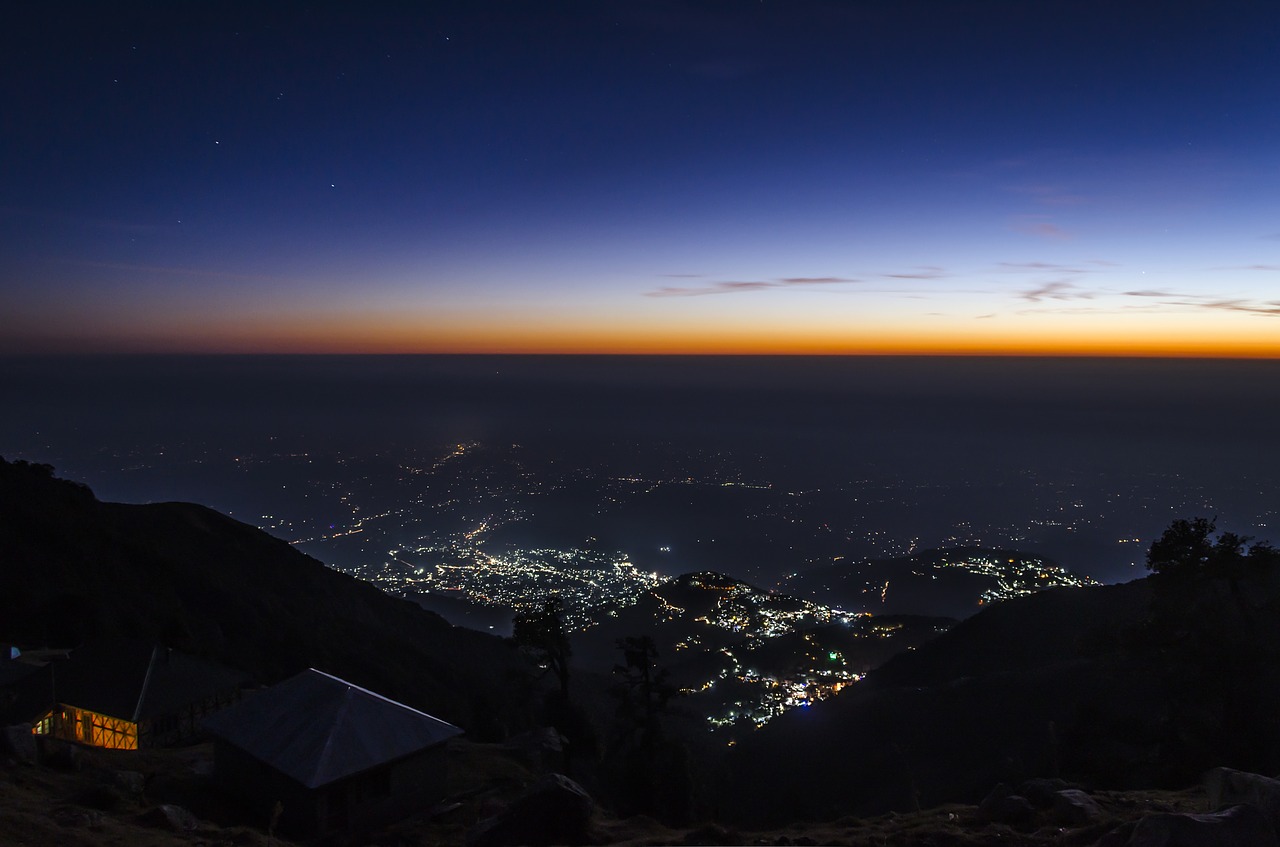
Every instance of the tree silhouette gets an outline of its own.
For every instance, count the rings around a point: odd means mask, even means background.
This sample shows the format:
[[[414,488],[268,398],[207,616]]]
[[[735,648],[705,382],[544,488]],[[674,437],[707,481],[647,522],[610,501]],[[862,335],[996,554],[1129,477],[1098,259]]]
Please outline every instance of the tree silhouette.
[[[1177,519],[1150,545],[1146,565],[1153,573],[1151,613],[1147,625],[1148,636],[1176,666],[1178,684],[1171,689],[1166,703],[1172,723],[1179,728],[1174,749],[1181,749],[1190,770],[1204,766],[1203,751],[1212,750],[1223,760],[1216,763],[1259,772],[1272,770],[1280,749],[1280,734],[1271,728],[1268,713],[1280,690],[1280,678],[1275,675],[1277,634],[1268,605],[1280,553],[1270,544],[1229,532],[1217,533],[1214,519]]]
[[[678,824],[689,821],[692,810],[694,794],[687,747],[663,736],[662,719],[670,700],[679,695],[678,689],[668,682],[668,671],[657,667],[658,650],[649,635],[619,638],[616,643],[623,655],[623,663],[615,666],[614,673],[619,679],[612,692],[618,700],[618,734],[612,747],[610,758],[614,768],[615,803],[624,814],[652,814],[669,823]]]
[[[1280,564],[1280,553],[1268,542],[1258,542],[1250,545],[1251,537],[1224,532],[1213,538],[1216,527],[1216,520],[1198,517],[1191,519],[1176,519],[1151,545],[1147,554],[1147,566],[1153,573],[1180,576],[1224,577],[1235,580],[1252,571]]]
[[[535,661],[549,669],[557,678],[562,699],[568,701],[570,676],[569,663],[571,648],[564,627],[564,606],[561,598],[553,597],[546,600],[540,609],[518,614],[513,619],[513,641],[517,646],[533,655]]]
[[[1215,530],[1215,521],[1198,517],[1190,520],[1178,518],[1166,529],[1160,538],[1152,542],[1147,554],[1147,568],[1154,573],[1162,574],[1187,575],[1202,571],[1209,563],[1214,547],[1209,538]]]
[[[646,749],[652,748],[660,736],[659,718],[670,699],[678,693],[677,689],[667,682],[668,670],[656,670],[657,649],[650,636],[633,636],[620,639],[616,642],[624,657],[624,664],[614,666],[614,674],[621,676],[621,684],[616,691],[619,701],[619,715],[627,726],[638,735],[640,746]]]

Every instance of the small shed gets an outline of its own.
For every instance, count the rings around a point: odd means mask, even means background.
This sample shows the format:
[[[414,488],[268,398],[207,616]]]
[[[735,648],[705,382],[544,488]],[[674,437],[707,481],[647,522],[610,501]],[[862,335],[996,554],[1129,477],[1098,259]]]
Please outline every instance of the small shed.
[[[462,733],[458,727],[326,673],[311,668],[205,720],[204,727],[215,739],[215,778],[226,789],[243,797],[263,821],[278,819],[282,830],[300,835],[357,835],[428,808],[445,796],[447,775],[444,742]]]
[[[51,697],[51,671],[47,663],[25,656],[18,648],[0,644],[0,726],[6,727],[25,723],[30,725],[49,712],[53,704]]]
[[[33,733],[111,749],[135,749],[180,744],[196,738],[201,718],[236,702],[249,675],[203,659],[143,641],[121,639],[95,643],[72,650],[68,659],[51,661],[39,679],[48,705],[33,721]]]

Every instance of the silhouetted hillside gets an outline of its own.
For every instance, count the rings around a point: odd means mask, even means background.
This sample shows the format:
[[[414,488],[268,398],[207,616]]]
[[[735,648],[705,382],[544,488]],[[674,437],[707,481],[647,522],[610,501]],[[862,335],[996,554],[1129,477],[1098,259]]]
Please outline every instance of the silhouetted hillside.
[[[719,750],[736,737],[750,732],[789,709],[801,708],[845,688],[893,655],[932,638],[955,622],[951,619],[910,616],[849,616],[819,604],[777,592],[766,591],[728,575],[704,571],[674,577],[640,594],[632,605],[597,616],[597,624],[572,636],[573,662],[579,667],[607,673],[620,663],[618,641],[639,634],[652,641],[657,665],[681,696],[674,710],[697,720],[687,723],[689,740],[708,741]],[[712,739],[703,738],[712,727],[719,733]]]
[[[1224,765],[1268,773],[1280,767],[1280,738],[1272,718],[1280,709],[1280,588],[1273,570],[1259,570],[1231,585],[1217,576],[1153,577],[1122,585],[1049,591],[997,604],[915,650],[893,658],[861,684],[807,710],[789,713],[738,744],[726,764],[723,806],[746,819],[816,818],[933,806],[947,801],[975,802],[997,783],[1054,775],[1114,789],[1189,785],[1211,766]]]
[[[994,673],[1024,672],[1077,661],[1113,647],[1121,635],[1146,620],[1151,594],[1148,580],[1138,580],[1122,585],[1051,589],[1028,597],[998,603],[978,615],[965,619],[924,649],[896,655],[876,673],[873,684],[880,686],[917,686],[938,685]]]
[[[997,783],[1057,775],[1098,788],[1165,788],[1189,785],[1210,767],[1223,765],[1262,774],[1280,771],[1280,569],[1271,547],[1244,554],[1244,541],[1226,534],[1202,556],[1175,556],[1153,577],[1123,585],[1051,590],[1001,602],[925,642],[933,623],[874,619],[866,632],[829,618],[831,611],[709,572],[681,577],[608,624],[626,635],[652,634],[662,647],[657,662],[684,676],[715,672],[712,689],[741,711],[739,692],[757,689],[808,699],[760,728],[731,726],[736,743],[722,760],[703,745],[674,745],[700,789],[696,799],[723,820],[770,825],[977,801]],[[101,503],[83,486],[55,479],[47,466],[0,462],[0,640],[66,646],[108,635],[156,639],[275,681],[306,666],[318,667],[441,716],[481,738],[524,726],[539,700],[516,651],[499,639],[451,626],[413,604],[327,568],[275,538],[203,507],[186,504],[129,505]],[[916,648],[895,656],[859,683],[841,681],[863,649],[880,650],[875,628],[898,625]],[[575,675],[581,718],[607,728],[598,685]],[[611,785],[618,762],[583,745],[584,771],[599,766],[602,785]],[[704,668],[684,659],[698,645],[726,659],[724,668]]]
[[[181,503],[130,505],[98,502],[86,487],[54,478],[48,466],[0,461],[0,640],[29,645],[71,646],[96,637],[119,635],[151,639],[249,671],[269,683],[312,665],[426,710],[484,737],[522,720],[503,684],[519,660],[507,644],[494,637],[448,625],[438,616],[327,567],[268,534],[203,507]]]

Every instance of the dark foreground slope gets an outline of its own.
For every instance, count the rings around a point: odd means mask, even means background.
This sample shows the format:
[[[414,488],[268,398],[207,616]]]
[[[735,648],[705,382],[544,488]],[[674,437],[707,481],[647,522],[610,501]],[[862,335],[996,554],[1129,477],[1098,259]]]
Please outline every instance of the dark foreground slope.
[[[1269,774],[1280,768],[1280,738],[1273,715],[1280,713],[1280,586],[1271,570],[1236,582],[1211,577],[1151,578],[1123,585],[1054,590],[999,604],[873,672],[864,684],[810,709],[788,714],[737,746],[726,766],[722,806],[726,813],[763,822],[783,817],[818,819],[980,800],[996,783],[1055,775],[1110,789],[1191,785],[1210,766],[1225,765]]]
[[[266,834],[266,820],[247,820],[209,787],[210,744],[176,750],[136,751],[80,750],[77,770],[6,763],[0,756],[0,845],[100,847],[192,847],[199,844],[250,847],[289,847],[293,842]],[[1154,811],[1204,811],[1208,801],[1204,791],[1094,794],[1105,815],[1097,823],[1065,829],[1060,825],[1010,827],[988,821],[974,807],[948,806],[917,813],[752,831],[711,824],[671,828],[643,815],[620,819],[597,807],[586,838],[590,844],[635,847],[712,844],[813,844],[855,847],[986,847],[993,844],[1016,844],[1022,847],[1057,847],[1093,844],[1100,833]],[[408,847],[433,847],[468,844],[468,833],[499,804],[510,801],[530,775],[495,746],[464,743],[450,750],[449,787],[461,804],[443,816],[404,821],[362,843]],[[117,779],[122,772],[143,778],[144,791],[132,791]],[[184,817],[174,806],[192,813],[191,830],[175,828]]]
[[[86,487],[54,478],[48,467],[0,461],[0,640],[27,645],[73,646],[99,637],[126,636],[153,640],[245,670],[268,684],[312,665],[423,709],[466,728],[474,736],[495,735],[522,722],[503,686],[518,659],[500,639],[451,626],[434,614],[327,567],[268,534],[201,506],[179,503],[132,505],[99,502]]]

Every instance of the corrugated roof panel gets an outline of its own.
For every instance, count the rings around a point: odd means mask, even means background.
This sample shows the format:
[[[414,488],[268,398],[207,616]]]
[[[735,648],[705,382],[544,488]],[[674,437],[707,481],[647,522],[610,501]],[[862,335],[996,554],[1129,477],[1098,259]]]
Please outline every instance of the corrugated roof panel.
[[[143,641],[127,639],[114,639],[95,642],[72,651],[68,660],[55,662],[53,671],[58,702],[106,715],[133,721],[165,716],[217,695],[238,689],[248,678],[247,674],[192,656]]]
[[[456,726],[317,670],[309,669],[208,718],[204,725],[208,731],[310,788],[315,788],[436,745],[463,732]]]

